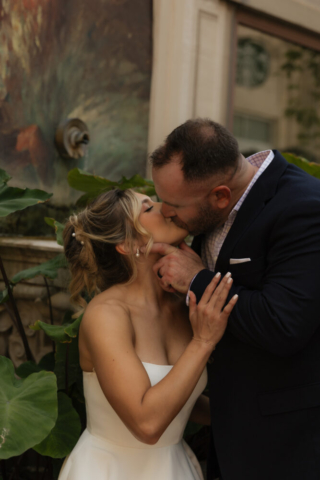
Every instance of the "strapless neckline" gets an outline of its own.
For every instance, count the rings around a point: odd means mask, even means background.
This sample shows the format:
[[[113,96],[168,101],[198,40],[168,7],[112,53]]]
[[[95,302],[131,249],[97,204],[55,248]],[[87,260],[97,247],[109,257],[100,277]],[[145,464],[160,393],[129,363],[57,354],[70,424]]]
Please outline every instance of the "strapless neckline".
[[[144,365],[150,365],[156,367],[160,367],[173,368],[174,365],[166,365],[156,364],[142,361],[140,362]],[[87,371],[83,371],[83,374],[89,374],[96,373],[93,369],[91,372]]]
[[[161,367],[172,368],[175,366],[173,365],[168,365],[156,364],[142,361],[140,362],[144,365],[149,365],[157,367]]]

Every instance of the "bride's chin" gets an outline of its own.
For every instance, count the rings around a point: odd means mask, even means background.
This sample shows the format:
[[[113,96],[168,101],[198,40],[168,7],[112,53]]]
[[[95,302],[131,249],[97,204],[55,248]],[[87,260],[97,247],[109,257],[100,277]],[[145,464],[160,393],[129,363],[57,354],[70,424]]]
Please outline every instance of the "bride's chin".
[[[178,239],[173,242],[171,242],[171,245],[176,247],[180,245],[181,241],[182,243],[183,241],[188,235],[188,233],[186,233],[182,238],[182,236]]]

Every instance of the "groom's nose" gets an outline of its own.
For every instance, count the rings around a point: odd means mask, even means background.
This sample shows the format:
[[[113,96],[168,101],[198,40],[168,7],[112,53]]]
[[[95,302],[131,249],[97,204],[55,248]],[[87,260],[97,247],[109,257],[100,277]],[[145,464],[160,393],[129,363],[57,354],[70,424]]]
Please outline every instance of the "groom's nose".
[[[176,216],[176,214],[174,208],[164,203],[163,203],[161,208],[161,212],[163,216],[167,218]]]

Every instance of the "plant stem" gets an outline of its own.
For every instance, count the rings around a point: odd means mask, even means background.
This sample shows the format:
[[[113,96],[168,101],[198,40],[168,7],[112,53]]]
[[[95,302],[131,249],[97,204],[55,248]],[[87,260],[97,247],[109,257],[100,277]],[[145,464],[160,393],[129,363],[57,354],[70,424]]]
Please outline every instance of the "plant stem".
[[[69,343],[67,343],[66,346],[66,350],[65,367],[65,387],[66,393],[68,396],[68,375],[69,351]]]
[[[20,334],[24,347],[27,359],[30,361],[34,361],[34,359],[28,343],[26,335],[23,324],[21,320],[19,312],[15,301],[12,292],[11,286],[6,273],[1,256],[0,257],[0,269],[6,286],[8,290],[8,293],[12,309],[14,313],[17,324],[19,334]]]
[[[48,299],[50,314],[50,319],[51,325],[54,325],[53,312],[51,299],[49,287],[48,282],[46,278],[47,277],[43,277],[44,281],[46,286]],[[55,343],[52,339],[52,341],[53,353],[55,350]]]
[[[48,282],[46,278],[47,277],[43,277],[46,287],[47,291],[49,307],[50,311],[50,317],[51,325],[53,325],[54,324],[53,315],[52,303],[51,300],[49,287]]]

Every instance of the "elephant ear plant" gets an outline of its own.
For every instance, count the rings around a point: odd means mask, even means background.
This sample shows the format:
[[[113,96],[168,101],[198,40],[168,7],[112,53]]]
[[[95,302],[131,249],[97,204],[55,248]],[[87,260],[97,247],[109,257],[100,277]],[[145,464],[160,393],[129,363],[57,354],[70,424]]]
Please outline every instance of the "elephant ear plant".
[[[54,471],[54,464],[50,465],[45,457],[62,458],[68,454],[75,444],[81,431],[81,424],[79,414],[83,417],[84,407],[80,371],[77,352],[77,329],[81,320],[74,321],[67,312],[62,326],[49,325],[38,322],[34,329],[52,327],[48,334],[56,344],[54,353],[46,355],[37,365],[34,360],[13,294],[14,286],[21,281],[30,279],[40,275],[47,279],[55,279],[59,269],[66,267],[65,255],[61,254],[38,266],[20,272],[8,280],[3,262],[0,256],[0,269],[6,288],[0,294],[0,304],[5,304],[10,316],[22,339],[27,360],[15,370],[10,358],[0,357],[0,454],[2,479],[32,478],[33,467],[25,464],[26,453],[33,449],[33,459],[38,468],[36,473],[37,477],[41,470],[51,472],[51,478]],[[0,169],[0,216],[4,217],[14,212],[48,200],[52,195],[41,190],[35,190],[15,188],[7,185],[10,178],[5,171]],[[47,222],[56,228],[58,240],[61,244],[61,231],[64,226],[47,218]],[[35,452],[43,456],[44,463],[43,467]]]
[[[129,179],[124,177],[118,182],[114,182],[99,176],[90,174],[77,168],[75,168],[68,173],[68,182],[71,187],[78,191],[85,192],[77,201],[77,205],[81,207],[85,206],[100,194],[116,188],[123,190],[131,188],[140,193],[150,196],[156,195],[153,182],[150,180],[144,178],[137,174]]]
[[[303,170],[307,173],[319,179],[320,179],[320,166],[318,163],[310,162],[304,158],[295,155],[290,153],[283,153],[284,158],[290,163],[294,164],[295,165]]]

